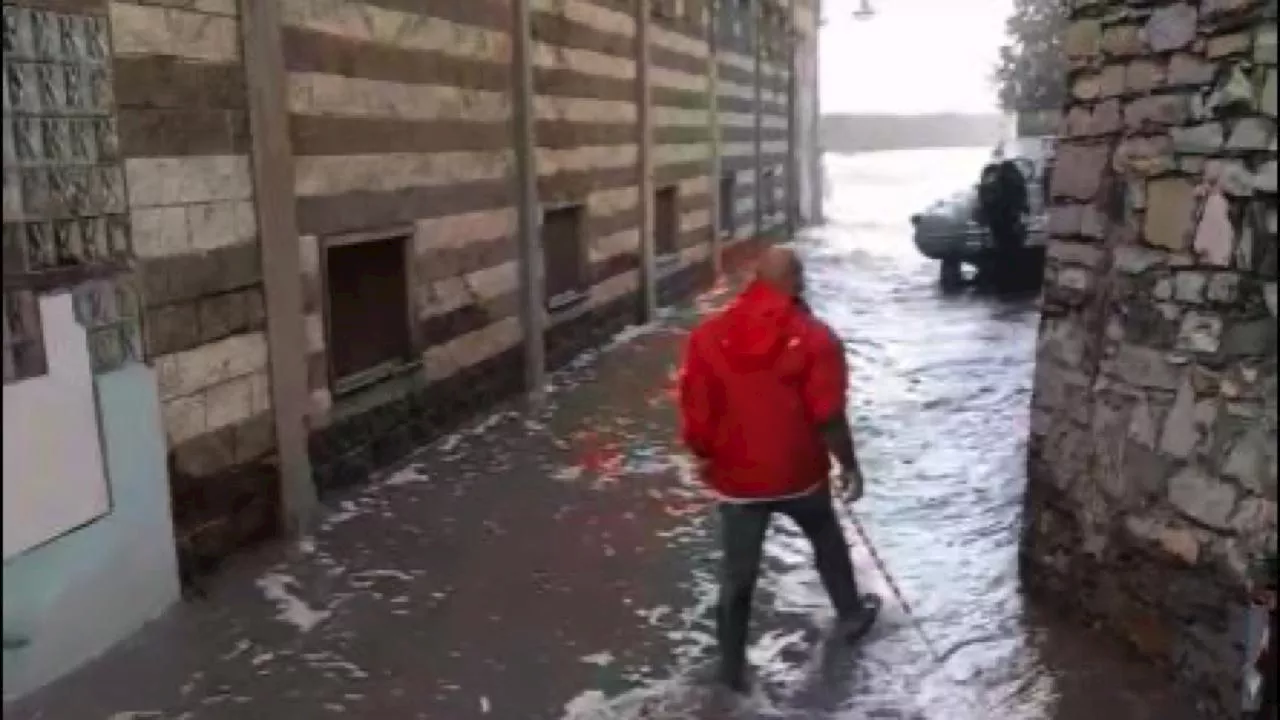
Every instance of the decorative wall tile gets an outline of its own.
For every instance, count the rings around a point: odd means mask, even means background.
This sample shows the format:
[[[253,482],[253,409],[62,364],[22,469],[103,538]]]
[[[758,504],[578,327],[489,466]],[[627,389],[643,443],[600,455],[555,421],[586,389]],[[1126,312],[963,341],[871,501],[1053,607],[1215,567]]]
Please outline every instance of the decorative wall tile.
[[[31,291],[7,291],[3,292],[3,380],[5,384],[43,375],[47,370],[37,296]]]
[[[71,289],[88,297],[99,290],[75,290],[86,277],[108,277],[93,281],[118,294],[116,268],[132,258],[124,173],[120,161],[108,52],[107,25],[103,18],[9,6],[3,5],[4,195],[4,258],[7,277],[47,273],[38,286]],[[92,318],[89,340],[94,367],[99,373],[140,356],[136,312],[131,319],[116,312],[109,322],[99,315]],[[43,349],[32,350],[22,343],[41,342],[38,334],[29,341],[5,341],[5,382],[43,364]],[[6,308],[14,291],[5,285]],[[88,273],[64,273],[68,269],[93,270]]]
[[[139,313],[140,309],[136,289],[122,277],[84,282],[73,290],[73,305],[77,320],[86,328],[92,365],[97,374],[118,368],[125,363],[141,361]]]

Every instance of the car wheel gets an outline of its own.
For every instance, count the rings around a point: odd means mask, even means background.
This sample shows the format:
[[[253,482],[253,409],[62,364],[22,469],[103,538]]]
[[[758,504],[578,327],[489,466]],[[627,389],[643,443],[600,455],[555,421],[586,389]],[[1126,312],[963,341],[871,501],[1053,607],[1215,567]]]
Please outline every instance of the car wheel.
[[[956,259],[946,259],[941,261],[940,266],[940,281],[944,289],[954,289],[960,287],[963,283],[962,263]]]

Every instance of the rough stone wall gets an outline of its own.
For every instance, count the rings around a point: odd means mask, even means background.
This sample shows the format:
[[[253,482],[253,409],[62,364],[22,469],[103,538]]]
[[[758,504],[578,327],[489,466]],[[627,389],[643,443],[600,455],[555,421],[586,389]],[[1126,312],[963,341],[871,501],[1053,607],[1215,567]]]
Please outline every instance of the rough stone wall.
[[[302,266],[309,361],[313,470],[321,489],[359,482],[486,401],[518,390],[521,381],[515,198],[511,87],[511,8],[506,0],[335,2],[284,0],[281,7]],[[323,253],[326,241],[345,234],[398,229],[411,233],[409,288],[413,351],[422,362],[407,364],[401,376],[372,389],[337,398],[330,377],[324,309]]]
[[[1257,0],[1145,3],[1092,0],[1075,2],[1067,39],[1071,99],[1061,122],[1059,152],[1052,181],[1051,234],[1035,385],[1024,561],[1030,585],[1070,602],[1113,628],[1194,687],[1214,714],[1229,715],[1239,706],[1241,593],[1245,564],[1252,553],[1276,543],[1276,2]]]
[[[241,37],[235,0],[212,0],[188,6],[112,0],[110,12],[121,151],[125,165],[133,239],[143,284],[146,355],[156,368],[170,455],[170,476],[180,559],[186,564],[219,557],[272,531],[275,521],[279,482],[269,457],[274,447],[260,259],[250,167]]]

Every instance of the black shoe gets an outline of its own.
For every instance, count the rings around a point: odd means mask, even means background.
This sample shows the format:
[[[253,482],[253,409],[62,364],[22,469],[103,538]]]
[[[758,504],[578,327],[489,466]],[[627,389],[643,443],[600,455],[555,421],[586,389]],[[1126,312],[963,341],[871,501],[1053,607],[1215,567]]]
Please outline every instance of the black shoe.
[[[841,618],[836,623],[836,634],[841,638],[850,643],[856,643],[864,637],[874,624],[882,605],[882,601],[879,596],[872,594],[861,595],[861,608],[850,616]]]

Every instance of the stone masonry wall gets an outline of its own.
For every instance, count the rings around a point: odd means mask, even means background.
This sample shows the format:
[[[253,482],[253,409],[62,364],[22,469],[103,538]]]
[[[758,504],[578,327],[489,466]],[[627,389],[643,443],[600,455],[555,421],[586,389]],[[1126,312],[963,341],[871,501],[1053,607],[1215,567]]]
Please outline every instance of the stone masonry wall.
[[[711,141],[712,119],[710,111],[712,87],[709,30],[710,15],[708,3],[702,0],[685,0],[681,3],[659,1],[653,4],[650,57],[652,89],[655,190],[672,186],[676,188],[679,217],[677,241],[670,253],[658,253],[658,302],[664,305],[687,295],[697,286],[710,281],[711,261],[713,147]]]
[[[1238,707],[1242,595],[1245,564],[1252,554],[1276,543],[1276,173],[1277,55],[1274,0],[1211,0],[1151,3],[1076,0],[1066,41],[1070,62],[1070,101],[1060,125],[1060,146],[1052,182],[1051,235],[1035,383],[1024,560],[1027,581],[1108,625],[1193,687],[1214,716],[1230,716]]]
[[[236,0],[207,0],[197,3],[116,2],[109,3],[121,150],[125,164],[133,239],[143,281],[145,352],[156,368],[170,455],[170,476],[179,555],[186,568],[219,557],[273,531],[279,482],[271,458],[275,445],[270,393],[260,257],[250,168],[248,126],[240,34]]]
[[[283,37],[302,260],[311,393],[311,454],[315,477],[322,490],[364,481],[373,471],[388,464],[486,402],[518,390],[522,381],[518,289],[511,85],[511,7],[505,0],[341,1],[282,0]],[[413,358],[399,376],[368,389],[340,394],[331,377],[325,304],[324,254],[327,242],[346,234],[401,229],[411,235],[407,273]]]
[[[585,275],[578,300],[548,312],[545,336],[548,367],[555,370],[624,325],[640,320],[640,264],[639,131],[636,12],[633,4],[606,0],[573,0],[563,3],[535,2],[531,35],[534,43],[535,160],[539,201],[546,206],[579,205],[583,207],[582,241],[585,246]]]

